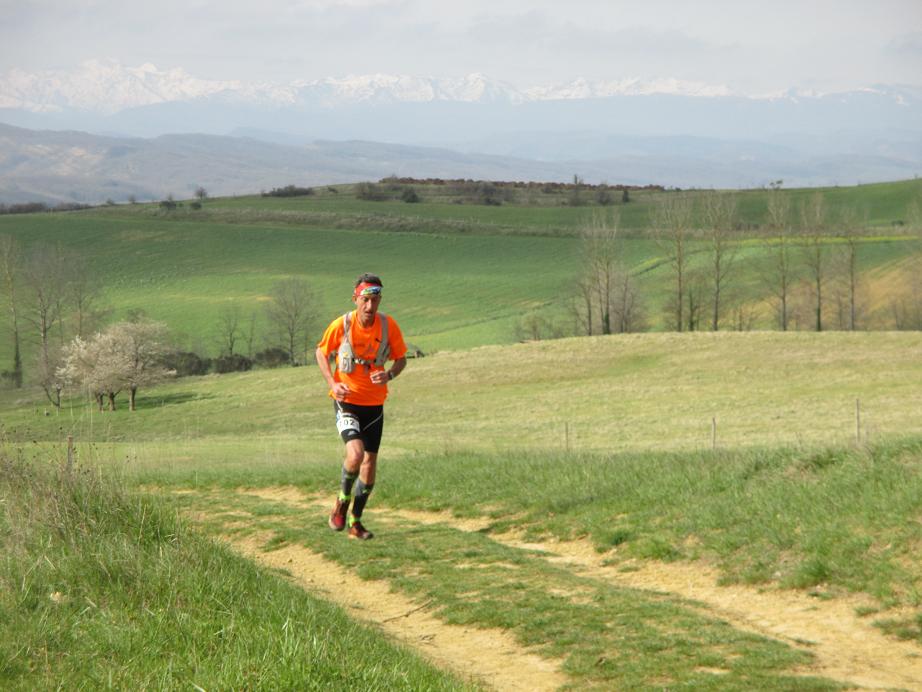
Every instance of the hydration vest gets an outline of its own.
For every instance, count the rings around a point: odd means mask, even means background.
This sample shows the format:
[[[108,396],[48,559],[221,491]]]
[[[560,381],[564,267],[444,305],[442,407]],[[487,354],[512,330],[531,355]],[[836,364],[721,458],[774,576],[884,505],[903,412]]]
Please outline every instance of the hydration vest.
[[[340,372],[348,374],[354,371],[355,364],[370,366],[383,367],[388,359],[390,350],[388,338],[388,319],[384,313],[378,312],[377,314],[381,319],[381,338],[375,358],[370,361],[356,357],[351,342],[351,312],[346,312],[343,317],[344,321],[344,332],[343,339],[337,354],[337,366]]]

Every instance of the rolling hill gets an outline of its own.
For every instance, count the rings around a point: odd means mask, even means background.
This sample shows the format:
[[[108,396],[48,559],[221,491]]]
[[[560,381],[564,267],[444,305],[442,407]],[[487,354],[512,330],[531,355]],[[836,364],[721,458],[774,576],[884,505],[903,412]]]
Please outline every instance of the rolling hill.
[[[553,332],[572,333],[574,284],[580,270],[580,230],[598,215],[619,212],[623,238],[622,253],[641,294],[647,329],[664,329],[673,279],[662,246],[649,234],[650,210],[674,192],[633,191],[630,204],[601,208],[585,190],[583,207],[567,205],[571,192],[518,187],[515,199],[500,206],[476,204],[449,185],[417,185],[422,202],[380,201],[357,199],[355,186],[321,187],[311,196],[292,198],[248,197],[208,199],[198,211],[187,204],[171,211],[149,204],[107,206],[75,212],[0,215],[0,234],[11,234],[25,246],[38,242],[69,247],[85,257],[101,291],[100,307],[108,308],[112,320],[138,310],[170,324],[181,346],[199,352],[216,354],[219,313],[233,305],[256,324],[252,348],[259,351],[271,338],[262,310],[272,284],[292,276],[306,278],[319,293],[318,321],[347,307],[352,277],[371,268],[383,274],[388,288],[387,308],[400,315],[410,340],[427,352],[514,342],[523,335],[517,330],[525,316],[538,315]],[[894,305],[908,295],[918,242],[906,225],[910,207],[920,194],[917,181],[821,190],[830,208],[859,210],[871,225],[861,236],[857,258],[862,280],[861,328],[892,328]],[[790,198],[793,212],[817,190],[792,190],[776,193],[757,191],[736,193],[742,224],[737,237],[738,255],[729,286],[724,329],[737,328],[744,317],[746,328],[774,328],[770,288],[765,280],[771,247],[764,230],[767,194],[781,194]],[[797,327],[810,328],[809,295],[802,266],[797,275]],[[705,240],[692,240],[690,269],[705,273],[709,256]],[[836,329],[836,302],[843,289],[838,279],[828,285],[828,325]],[[0,357],[5,363],[12,353],[6,319],[0,326]],[[826,241],[829,260],[841,254],[833,222]],[[803,256],[792,250],[795,263],[803,263]]]

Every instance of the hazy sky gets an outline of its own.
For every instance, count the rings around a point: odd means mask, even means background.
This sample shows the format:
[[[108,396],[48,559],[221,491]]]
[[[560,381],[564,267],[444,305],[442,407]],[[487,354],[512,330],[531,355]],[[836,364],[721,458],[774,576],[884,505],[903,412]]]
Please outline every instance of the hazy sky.
[[[836,90],[886,83],[922,85],[922,0],[649,0],[645,2],[613,0],[454,0],[450,2],[413,0],[221,0],[159,0],[155,2],[124,0],[0,0],[0,73],[15,67],[27,70],[68,69],[89,58],[113,58],[130,67],[150,62],[162,69],[180,67],[201,78],[280,82],[351,74],[394,73],[455,78],[475,71],[520,87],[560,83],[583,77],[589,80],[670,77],[725,85],[750,94],[795,87]]]

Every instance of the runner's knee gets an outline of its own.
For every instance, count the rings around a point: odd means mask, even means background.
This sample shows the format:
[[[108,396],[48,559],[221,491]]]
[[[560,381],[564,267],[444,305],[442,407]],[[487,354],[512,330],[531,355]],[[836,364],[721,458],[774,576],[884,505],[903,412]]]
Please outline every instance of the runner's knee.
[[[345,454],[345,459],[344,466],[350,471],[357,471],[364,462],[366,454],[360,440],[355,440],[350,442],[346,445]]]

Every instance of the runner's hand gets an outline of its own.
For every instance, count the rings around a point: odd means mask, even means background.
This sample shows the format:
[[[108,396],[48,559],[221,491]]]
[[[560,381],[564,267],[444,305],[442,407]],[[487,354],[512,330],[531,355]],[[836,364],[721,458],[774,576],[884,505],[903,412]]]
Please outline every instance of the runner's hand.
[[[345,384],[340,382],[341,383],[335,383],[332,387],[332,392],[335,399],[342,402],[348,395],[350,391],[349,387]]]
[[[381,385],[386,384],[389,380],[388,374],[386,370],[379,370],[371,373],[370,379],[374,384]]]

